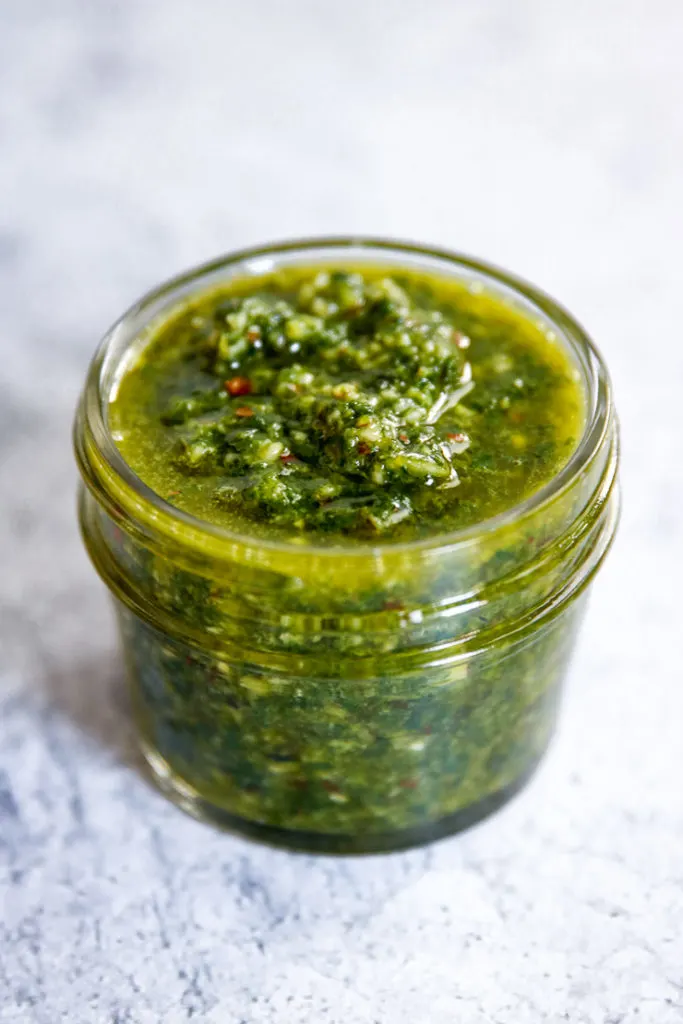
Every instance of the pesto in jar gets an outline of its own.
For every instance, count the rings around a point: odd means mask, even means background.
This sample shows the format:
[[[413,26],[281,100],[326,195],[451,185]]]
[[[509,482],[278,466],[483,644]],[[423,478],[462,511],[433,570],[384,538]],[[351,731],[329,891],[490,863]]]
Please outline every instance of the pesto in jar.
[[[407,266],[398,249],[396,267],[348,262],[285,265],[262,276],[240,277],[192,293],[130,340],[107,385],[107,427],[125,462],[163,503],[117,479],[93,450],[86,402],[76,428],[85,482],[80,521],[92,558],[117,598],[142,748],[159,784],[184,808],[232,828],[305,849],[344,850],[398,849],[461,828],[505,801],[531,772],[547,746],[587,579],[597,566],[613,533],[609,446],[593,467],[528,515],[493,520],[551,483],[575,451],[585,428],[588,379],[550,323],[518,294]],[[592,497],[604,475],[607,498]]]
[[[583,397],[575,367],[547,327],[496,298],[468,290],[463,284],[404,271],[390,274],[385,269],[298,267],[260,278],[242,279],[193,299],[154,329],[139,359],[124,376],[110,411],[112,430],[125,460],[154,491],[176,506],[208,522],[260,536],[332,542],[351,537],[379,543],[411,540],[471,525],[510,508],[547,483],[567,460],[583,427]]]

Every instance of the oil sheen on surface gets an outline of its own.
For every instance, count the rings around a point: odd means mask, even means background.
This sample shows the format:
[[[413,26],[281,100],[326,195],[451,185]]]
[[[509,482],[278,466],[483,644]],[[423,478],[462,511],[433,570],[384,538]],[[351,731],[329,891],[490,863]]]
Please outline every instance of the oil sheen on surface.
[[[552,480],[575,448],[584,424],[584,400],[579,371],[548,326],[493,296],[450,279],[388,268],[308,265],[284,269],[260,278],[241,278],[193,298],[154,326],[138,360],[127,370],[110,405],[110,423],[120,451],[135,473],[163,499],[201,519],[254,536],[320,543],[411,541],[470,526],[511,508]]]

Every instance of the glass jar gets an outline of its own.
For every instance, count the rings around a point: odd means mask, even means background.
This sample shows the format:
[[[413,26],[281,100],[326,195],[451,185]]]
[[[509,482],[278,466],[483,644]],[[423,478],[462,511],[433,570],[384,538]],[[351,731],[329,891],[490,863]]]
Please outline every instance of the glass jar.
[[[591,581],[610,546],[618,517],[617,430],[607,373],[599,355],[578,324],[548,297],[502,271],[459,255],[380,240],[343,238],[295,242],[238,252],[176,278],[145,296],[106,335],[92,363],[76,419],[75,444],[81,473],[80,522],[90,557],[116,600],[140,745],[155,782],[175,803],[198,817],[253,837],[301,849],[344,852],[400,849],[457,831],[488,815],[523,785],[546,750],[554,726],[562,682]],[[318,261],[420,269],[493,294],[535,319],[570,351],[585,389],[587,413],[584,434],[567,464],[543,490],[501,515],[459,532],[410,543],[328,547],[263,540],[227,531],[175,509],[141,482],[122,459],[108,424],[108,404],[120,378],[160,321],[190,295],[242,276]]]

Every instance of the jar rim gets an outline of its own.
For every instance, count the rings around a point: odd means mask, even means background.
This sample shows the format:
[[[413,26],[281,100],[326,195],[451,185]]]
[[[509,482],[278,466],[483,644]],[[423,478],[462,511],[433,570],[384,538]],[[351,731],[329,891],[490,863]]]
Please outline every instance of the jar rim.
[[[610,378],[602,356],[587,332],[563,306],[532,284],[492,264],[455,251],[401,240],[360,235],[291,239],[232,251],[173,276],[143,295],[107,330],[90,364],[76,426],[76,447],[82,470],[93,470],[78,432],[85,426],[98,454],[95,475],[116,505],[143,512],[155,527],[191,548],[197,546],[219,558],[222,553],[234,557],[235,547],[280,555],[322,558],[379,557],[464,548],[539,513],[570,488],[602,446],[614,423]],[[122,376],[123,358],[157,314],[199,291],[204,284],[225,272],[248,271],[256,276],[275,269],[288,258],[310,256],[312,262],[323,263],[325,249],[331,260],[355,249],[371,263],[373,256],[395,257],[404,266],[425,267],[425,261],[447,273],[455,270],[495,289],[498,297],[518,302],[547,321],[559,333],[584,372],[586,414],[583,432],[567,462],[544,486],[503,512],[461,529],[407,541],[381,543],[350,541],[327,545],[257,536],[208,522],[170,504],[140,478],[122,456],[108,425],[107,409],[113,388],[104,384],[107,373]],[[116,342],[125,346],[111,367],[112,347]]]

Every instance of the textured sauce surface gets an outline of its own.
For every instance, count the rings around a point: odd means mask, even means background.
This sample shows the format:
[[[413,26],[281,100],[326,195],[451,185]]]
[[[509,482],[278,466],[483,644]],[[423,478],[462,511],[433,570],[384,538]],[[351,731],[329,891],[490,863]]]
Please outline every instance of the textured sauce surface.
[[[497,298],[452,280],[382,267],[295,267],[261,277],[243,278],[196,296],[155,325],[136,362],[126,371],[110,406],[110,424],[122,456],[141,479],[168,502],[200,518],[243,533],[286,539],[408,541],[468,526],[509,509],[542,487],[558,472],[575,447],[584,423],[584,398],[578,370],[554,334],[544,324]]]

